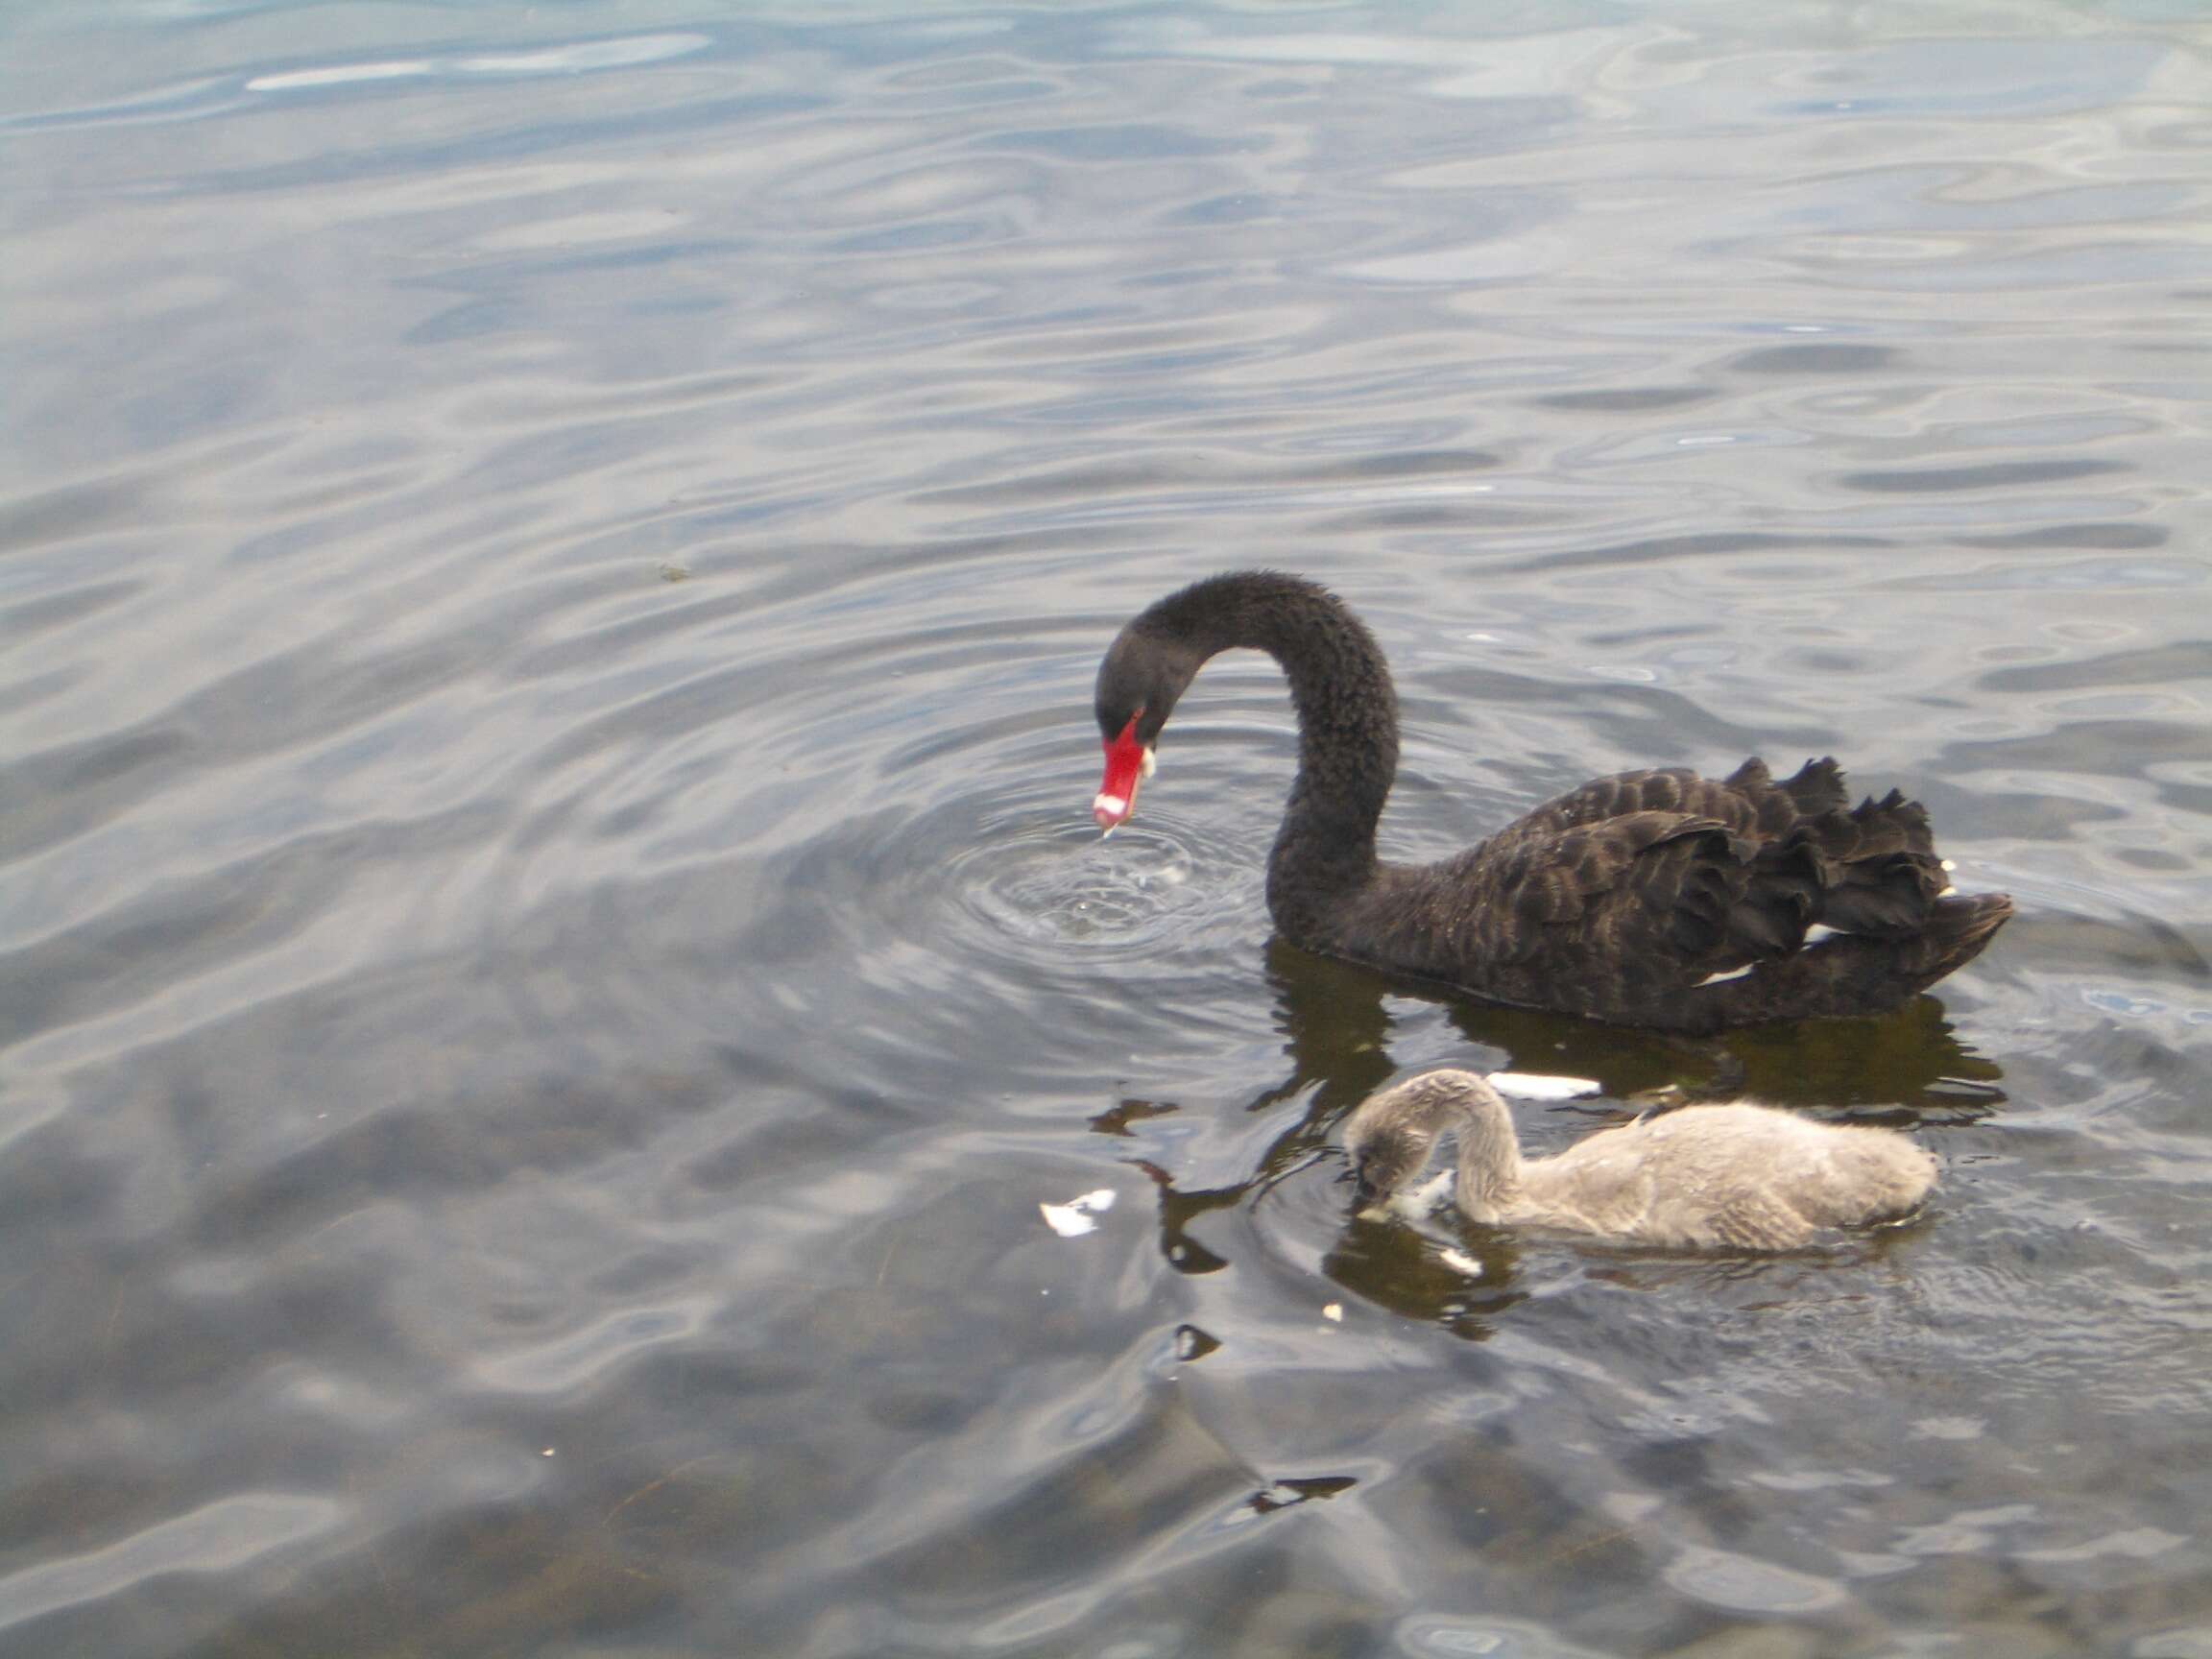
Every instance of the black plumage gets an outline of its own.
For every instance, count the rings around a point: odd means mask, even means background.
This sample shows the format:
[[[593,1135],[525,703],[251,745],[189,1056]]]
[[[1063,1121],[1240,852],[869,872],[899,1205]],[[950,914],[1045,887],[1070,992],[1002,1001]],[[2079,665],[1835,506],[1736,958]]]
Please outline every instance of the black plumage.
[[[1282,935],[1307,949],[1458,986],[1484,998],[1643,1026],[1699,1032],[1768,1019],[1874,1013],[1895,1006],[1975,956],[2012,912],[2003,894],[1951,897],[1923,806],[1896,793],[1851,807],[1838,763],[1822,757],[1779,781],[1754,757],[1719,782],[1676,767],[1600,778],[1549,802],[1468,851],[1429,866],[1391,865],[1376,856],[1377,827],[1398,761],[1398,711],[1387,666],[1372,635],[1333,593],[1297,576],[1255,570],[1210,577],[1157,602],[1123,628],[1099,668],[1095,710],[1110,752],[1149,753],[1178,698],[1207,659],[1244,646],[1273,655],[1288,679],[1300,733],[1299,767],[1267,868],[1267,905]],[[1117,823],[1133,806],[1133,781],[1123,800],[1101,793],[1100,822]],[[1816,924],[1837,931],[1806,942]]]

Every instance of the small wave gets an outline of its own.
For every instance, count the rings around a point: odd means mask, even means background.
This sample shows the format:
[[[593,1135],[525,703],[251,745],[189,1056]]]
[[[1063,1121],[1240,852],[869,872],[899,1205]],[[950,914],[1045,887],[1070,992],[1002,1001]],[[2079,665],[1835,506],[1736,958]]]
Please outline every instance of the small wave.
[[[950,868],[956,902],[969,923],[1016,946],[1136,953],[1213,916],[1221,906],[1219,886],[1203,880],[1201,874],[1227,851],[1180,838],[1171,819],[1104,839],[1088,826],[1070,822],[1073,814],[1034,812],[1023,823],[1000,827],[956,857]]]

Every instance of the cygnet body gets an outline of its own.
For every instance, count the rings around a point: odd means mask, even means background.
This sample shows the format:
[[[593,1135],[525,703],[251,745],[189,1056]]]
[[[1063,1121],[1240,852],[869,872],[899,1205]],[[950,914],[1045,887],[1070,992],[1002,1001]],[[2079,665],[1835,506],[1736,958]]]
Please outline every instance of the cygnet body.
[[[1530,1224],[1656,1245],[1783,1250],[1805,1246],[1824,1230],[1896,1220],[1918,1207],[1936,1182],[1936,1160],[1905,1135],[1882,1127],[1824,1124],[1770,1108],[1743,1102],[1691,1106],[1598,1133],[1552,1158],[1524,1158],[1505,1102],[1479,1075],[1446,1069],[1416,1076],[1363,1100],[1345,1122],[1344,1143],[1364,1191],[1394,1195],[1411,1186],[1429,1165],[1439,1132],[1453,1128],[1459,1143],[1454,1200],[1467,1218],[1486,1224]]]

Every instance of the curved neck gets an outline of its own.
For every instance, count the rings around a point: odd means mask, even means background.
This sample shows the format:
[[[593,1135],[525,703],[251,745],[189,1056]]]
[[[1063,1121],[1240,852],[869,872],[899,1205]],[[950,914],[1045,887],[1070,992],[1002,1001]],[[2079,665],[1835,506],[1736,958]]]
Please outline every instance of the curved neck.
[[[1495,1223],[1502,1219],[1503,1210],[1520,1193],[1524,1163],[1509,1112],[1502,1098],[1485,1083],[1479,1082],[1456,1095],[1452,1103],[1457,1139],[1455,1200],[1463,1214],[1477,1222]]]
[[[1520,1192],[1525,1166],[1508,1109],[1494,1089],[1479,1074],[1456,1069],[1444,1069],[1418,1075],[1364,1100],[1346,1122],[1345,1144],[1364,1175],[1373,1169],[1386,1188],[1399,1192],[1414,1184],[1428,1165],[1434,1141],[1443,1129],[1454,1129],[1457,1140],[1454,1200],[1468,1219],[1496,1224]]]
[[[1384,657],[1368,630],[1329,590],[1296,577],[1270,572],[1245,572],[1203,581],[1154,607],[1152,618],[1202,657],[1238,647],[1262,650],[1278,661],[1288,682],[1300,733],[1300,764],[1267,869],[1269,909],[1286,936],[1302,943],[1326,943],[1334,903],[1367,884],[1376,876],[1376,830],[1397,768],[1399,743],[1396,699]]]

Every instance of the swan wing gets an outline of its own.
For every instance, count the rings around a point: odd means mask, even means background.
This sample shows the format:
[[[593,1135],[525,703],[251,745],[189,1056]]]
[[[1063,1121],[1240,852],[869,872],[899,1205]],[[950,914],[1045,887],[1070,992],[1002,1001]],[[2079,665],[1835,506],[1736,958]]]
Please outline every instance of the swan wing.
[[[1839,931],[1896,938],[1926,927],[1935,902],[1947,884],[1924,807],[1896,791],[1850,808],[1843,772],[1832,757],[1810,760],[1789,780],[1775,781],[1763,761],[1755,757],[1717,782],[1681,768],[1626,773],[1592,781],[1535,809],[1476,851],[1501,858],[1561,842],[1562,835],[1577,830],[1609,834],[1625,852],[1640,853],[1662,843],[1635,830],[1647,814],[1663,813],[1725,828],[1730,836],[1706,848],[1740,866],[1741,880],[1730,882],[1729,962],[1699,964],[1705,973],[1800,949],[1807,926],[1819,922]],[[1646,901],[1668,899],[1669,882],[1652,881]],[[1702,950],[1702,929],[1686,943]]]
[[[1508,1000],[1595,1012],[1683,992],[1746,949],[1731,940],[1751,887],[1757,849],[1722,821],[1677,811],[1641,810],[1540,833],[1516,831],[1472,850],[1396,892],[1379,889],[1377,908],[1395,958]],[[1791,915],[1761,931],[1767,950],[1785,949]]]
[[[1849,808],[1841,769],[1823,757],[1778,782],[1756,758],[1718,782],[1683,769],[1633,772],[1592,781],[1538,808],[1457,858],[1377,884],[1359,920],[1395,966],[1442,977],[1499,999],[1632,1021],[1696,1027],[1746,1017],[1850,1011],[1857,1001],[1893,1000],[1898,982],[1934,977],[1972,952],[2002,919],[1947,918],[1937,909],[1946,880],[1921,806],[1896,794]],[[1816,923],[1854,936],[1852,949],[1807,950],[1808,930]],[[1759,967],[1756,983],[1726,984]]]
[[[1745,1186],[1731,1191],[1707,1214],[1686,1217],[1679,1242],[1721,1246],[1749,1251],[1776,1251],[1802,1247],[1812,1241],[1817,1228],[1779,1191]]]

